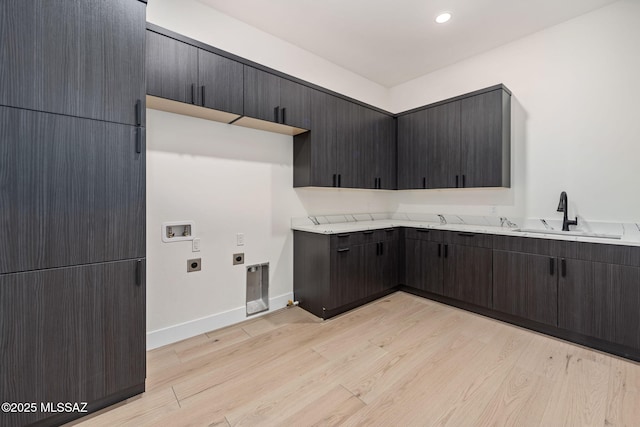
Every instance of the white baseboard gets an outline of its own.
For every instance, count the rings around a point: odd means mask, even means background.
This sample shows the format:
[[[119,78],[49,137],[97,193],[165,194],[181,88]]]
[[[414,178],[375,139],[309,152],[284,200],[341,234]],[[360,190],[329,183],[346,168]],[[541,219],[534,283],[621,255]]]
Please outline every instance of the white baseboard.
[[[224,312],[186,322],[157,330],[148,332],[146,343],[147,350],[153,349],[211,331],[241,322],[250,318],[254,318],[282,308],[286,307],[288,300],[293,300],[293,293],[288,293],[268,299],[270,310],[248,317],[246,314],[246,309],[244,306]]]

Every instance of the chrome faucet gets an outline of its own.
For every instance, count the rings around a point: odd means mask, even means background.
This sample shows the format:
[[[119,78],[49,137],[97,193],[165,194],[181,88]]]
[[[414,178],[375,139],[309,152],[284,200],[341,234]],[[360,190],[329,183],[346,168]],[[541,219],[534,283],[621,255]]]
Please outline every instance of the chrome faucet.
[[[570,225],[577,225],[578,223],[577,217],[573,220],[568,220],[568,198],[566,192],[562,190],[560,197],[559,205],[556,211],[564,213],[563,218],[562,231],[570,231],[569,228]]]
[[[505,225],[510,228],[516,228],[517,226],[518,225],[512,222],[506,217],[500,217],[500,221],[501,227],[505,227]]]
[[[446,225],[447,223],[447,222],[444,216],[440,214],[436,215],[438,216],[440,220],[440,224],[442,225]]]

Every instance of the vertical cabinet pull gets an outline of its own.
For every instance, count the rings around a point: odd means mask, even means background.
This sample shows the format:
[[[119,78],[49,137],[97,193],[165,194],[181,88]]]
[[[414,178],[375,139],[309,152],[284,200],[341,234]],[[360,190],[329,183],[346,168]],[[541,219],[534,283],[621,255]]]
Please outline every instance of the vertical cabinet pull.
[[[201,86],[201,106],[205,106],[205,85]]]
[[[191,104],[195,104],[196,102],[196,91],[195,84],[191,84]]]
[[[462,176],[462,188],[465,188],[466,183],[465,185],[465,183],[466,179],[464,178],[466,178],[464,174]]]
[[[280,123],[284,124],[286,120],[286,115],[285,117],[286,112],[286,108],[284,107],[282,108],[281,109],[281,118]]]
[[[448,258],[448,246],[446,243],[444,246],[444,258]]]
[[[341,187],[341,174],[338,174],[338,187]]]
[[[274,122],[278,123],[279,121],[279,106],[275,106],[277,107],[274,107]]]
[[[135,275],[135,282],[137,286],[141,286],[142,282],[142,260],[137,260],[136,262]]]
[[[422,185],[423,189],[426,189],[426,177],[423,177]]]
[[[142,149],[143,129],[139,127],[138,126],[135,130],[136,133],[135,138],[135,147],[136,153],[140,154],[142,151]]]
[[[135,125],[137,126],[141,126],[142,124],[142,100],[138,99],[135,104]]]
[[[383,255],[384,253],[384,242],[380,242],[380,255]]]
[[[455,187],[458,188],[459,188],[459,175],[456,175],[455,180]]]
[[[553,258],[549,258],[550,264],[550,275],[552,275],[553,276],[555,272],[555,259]]]
[[[441,255],[442,249],[442,244],[440,243],[438,243],[438,256],[440,259]]]
[[[561,275],[562,277],[566,277],[567,269],[566,263],[566,259],[563,258],[561,261]]]

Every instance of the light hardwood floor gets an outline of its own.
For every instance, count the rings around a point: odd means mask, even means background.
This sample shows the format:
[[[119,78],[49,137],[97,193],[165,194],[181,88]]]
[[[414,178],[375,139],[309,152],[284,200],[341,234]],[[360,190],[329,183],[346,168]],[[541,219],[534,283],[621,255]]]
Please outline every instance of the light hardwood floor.
[[[640,364],[611,356],[405,293],[399,292],[324,322],[299,308],[284,309],[225,329],[215,331],[148,352],[147,393],[106,409],[71,425],[88,426],[302,426],[310,425],[381,426],[640,426]]]

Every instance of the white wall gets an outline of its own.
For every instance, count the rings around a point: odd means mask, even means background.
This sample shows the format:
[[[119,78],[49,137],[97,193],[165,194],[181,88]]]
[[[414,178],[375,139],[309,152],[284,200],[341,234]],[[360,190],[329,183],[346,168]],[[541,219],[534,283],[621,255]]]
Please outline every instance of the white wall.
[[[293,251],[290,224],[291,217],[333,213],[386,212],[394,209],[389,192],[332,190],[324,189],[294,189],[292,183],[293,141],[290,137],[148,109],[147,132],[147,315],[148,347],[152,348],[245,319],[245,266],[253,263],[270,262],[270,282],[271,310],[281,308],[293,294]],[[299,48],[218,12],[194,0],[155,0],[148,3],[147,21],[262,64],[383,108],[389,105],[388,90]],[[162,243],[160,232],[162,221],[195,220],[197,234],[202,240],[202,252],[192,253],[190,242]],[[202,257],[202,272],[186,273],[186,259]],[[232,253],[246,252],[246,265],[232,266]],[[236,233],[245,233],[246,246],[236,247]]]
[[[222,13],[195,0],[153,0],[148,2],[147,13],[147,21],[223,50],[310,82],[384,109],[389,109],[389,94],[388,89],[296,46]]]
[[[328,189],[293,189],[293,144],[292,137],[148,109],[147,118],[147,315],[148,347],[152,348],[241,321],[245,319],[245,297],[246,265],[269,262],[271,309],[281,309],[292,296],[293,282],[293,252],[290,222],[292,217],[305,216],[309,213],[376,212],[391,211],[388,192],[332,190]],[[164,221],[195,220],[196,237],[201,238],[201,252],[191,252],[191,242],[162,243],[160,226]],[[202,272],[186,273],[186,259],[202,257]],[[232,266],[232,253],[243,252],[247,255],[245,265]],[[245,246],[236,246],[236,233],[245,233]]]
[[[147,247],[148,345],[153,347],[245,319],[245,268],[231,265],[231,255],[241,250],[235,244],[235,233],[245,232],[247,264],[270,261],[271,279],[272,308],[281,308],[292,291],[292,236],[289,226],[291,217],[318,214],[399,211],[418,211],[466,214],[497,214],[516,216],[554,216],[560,190],[568,190],[571,210],[593,220],[639,221],[640,200],[637,196],[640,123],[638,112],[640,61],[636,46],[640,36],[640,3],[626,0],[388,90],[297,48],[193,1],[154,0],[148,3],[148,21],[391,111],[401,111],[502,82],[513,91],[512,189],[484,189],[381,192],[377,190],[292,189],[292,138],[153,110],[148,110],[147,153]],[[203,251],[192,254],[189,242],[161,243],[160,223],[175,220],[195,220]],[[203,271],[186,274],[186,259],[202,256]]]
[[[512,113],[513,188],[505,190],[458,190],[419,192],[398,192],[395,197],[400,211],[422,210],[458,213],[490,213],[495,205],[497,213],[535,217],[561,217],[555,211],[561,190],[566,190],[569,196],[571,216],[576,213],[589,220],[631,222],[640,219],[640,200],[637,190],[640,179],[640,82],[640,1],[623,0],[588,14],[398,86],[391,89],[392,111],[401,111],[503,82],[513,92]]]

